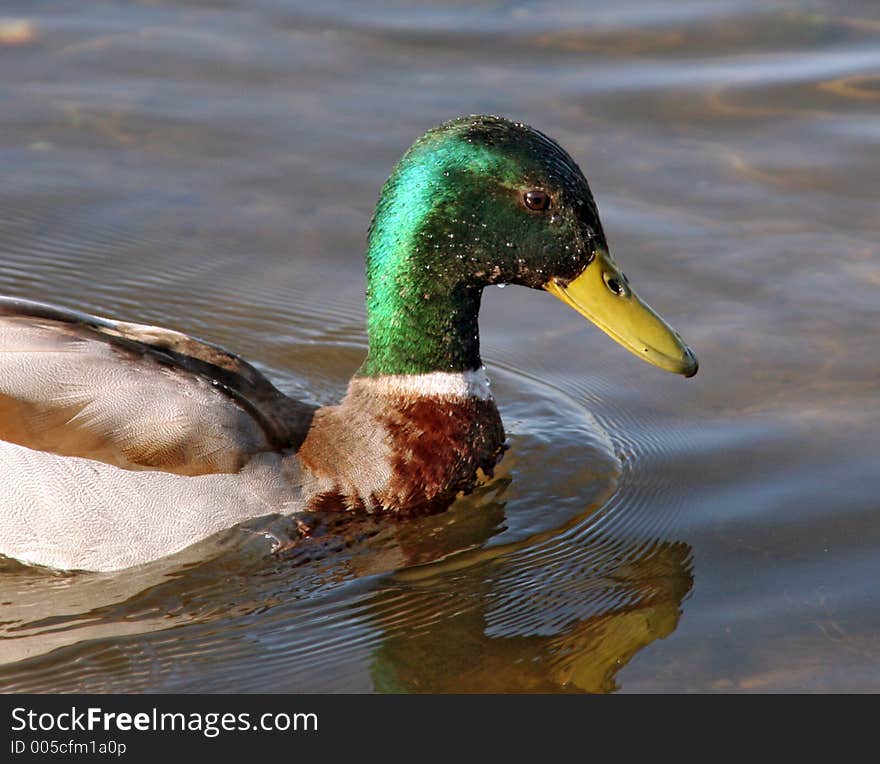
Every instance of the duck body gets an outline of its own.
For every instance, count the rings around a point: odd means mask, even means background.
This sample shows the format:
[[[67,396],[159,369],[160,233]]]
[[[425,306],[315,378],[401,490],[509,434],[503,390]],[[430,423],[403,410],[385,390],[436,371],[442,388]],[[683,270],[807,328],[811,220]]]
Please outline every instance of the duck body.
[[[28,301],[0,297],[0,473],[8,477],[0,523],[0,553],[26,562],[66,569],[113,570],[152,561],[250,518],[278,513],[291,514],[319,511],[383,511],[403,515],[442,509],[474,484],[478,469],[490,473],[503,451],[504,431],[484,372],[354,378],[339,405],[315,409],[286,397],[252,366],[222,349],[170,330],[105,319]]]
[[[66,569],[115,570],[158,559],[246,520],[279,513],[366,512],[403,515],[444,510],[459,493],[472,490],[481,473],[490,474],[504,451],[504,429],[480,358],[477,319],[482,288],[493,283],[516,283],[551,291],[645,360],[690,377],[697,363],[680,338],[636,297],[609,254],[588,185],[574,162],[557,144],[531,128],[496,117],[469,117],[444,124],[419,139],[400,162],[383,189],[370,230],[367,257],[368,354],[339,404],[318,409],[288,398],[250,364],[219,347],[168,329],[111,320],[26,300],[0,297],[0,554],[28,563]]]

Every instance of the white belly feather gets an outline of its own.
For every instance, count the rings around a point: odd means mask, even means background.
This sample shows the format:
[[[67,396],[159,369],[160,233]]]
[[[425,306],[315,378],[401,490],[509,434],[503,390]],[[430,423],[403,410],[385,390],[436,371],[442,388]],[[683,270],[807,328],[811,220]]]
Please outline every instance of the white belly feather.
[[[156,471],[133,471],[78,457],[61,456],[0,441],[0,475],[4,477],[3,503],[0,509],[0,553],[27,563],[69,569],[109,571],[141,564],[173,553],[247,519],[292,510],[297,491],[279,454],[258,454],[240,473],[185,476]]]

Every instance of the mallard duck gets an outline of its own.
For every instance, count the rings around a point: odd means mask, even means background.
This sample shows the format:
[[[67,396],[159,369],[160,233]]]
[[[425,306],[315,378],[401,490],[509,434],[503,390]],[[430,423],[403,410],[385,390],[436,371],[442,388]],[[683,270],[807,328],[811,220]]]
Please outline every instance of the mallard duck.
[[[490,474],[504,451],[505,434],[480,356],[478,314],[483,288],[495,284],[517,284],[546,291],[572,307],[641,359],[689,378],[697,372],[697,360],[678,334],[639,298],[610,254],[589,185],[575,162],[556,142],[529,126],[495,117],[473,116],[444,123],[419,138],[401,159],[382,190],[369,231],[366,257],[367,355],[340,404],[316,409],[287,397],[251,365],[222,348],[169,329],[102,318],[36,302],[0,297],[0,472],[3,476],[0,553],[26,563],[65,569],[112,570],[138,565],[170,554],[245,520],[270,515],[340,511],[403,515],[441,510],[474,487],[480,473]]]

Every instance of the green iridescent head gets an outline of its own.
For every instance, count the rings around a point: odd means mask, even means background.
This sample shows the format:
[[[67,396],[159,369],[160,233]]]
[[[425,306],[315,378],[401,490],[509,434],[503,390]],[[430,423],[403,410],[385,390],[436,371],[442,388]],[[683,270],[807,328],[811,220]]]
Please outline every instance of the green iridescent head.
[[[450,121],[424,134],[404,155],[383,188],[370,229],[367,257],[367,302],[369,354],[358,374],[367,376],[473,370],[481,366],[477,320],[482,289],[490,284],[516,284],[550,291],[581,312],[632,351],[661,367],[689,375],[696,372],[696,361],[677,335],[633,294],[626,279],[610,256],[589,185],[575,162],[557,143],[531,127],[496,117],[476,116]]]

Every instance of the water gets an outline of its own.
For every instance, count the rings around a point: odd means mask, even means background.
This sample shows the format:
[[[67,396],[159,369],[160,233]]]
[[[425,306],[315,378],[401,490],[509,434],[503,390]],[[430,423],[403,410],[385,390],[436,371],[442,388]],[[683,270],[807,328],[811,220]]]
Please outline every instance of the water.
[[[61,574],[0,562],[0,687],[5,691],[877,691],[880,687],[880,527],[878,433],[880,105],[880,16],[873,2],[491,2],[473,3],[161,1],[122,4],[4,0],[0,28],[0,162],[0,292],[188,331],[244,354],[288,392],[325,404],[339,396],[364,353],[362,252],[366,226],[380,186],[403,149],[429,126],[465,112],[502,113],[555,136],[581,164],[593,187],[613,252],[638,290],[684,335],[700,357],[701,374],[687,382],[640,363],[554,299],[525,289],[487,290],[481,318],[483,351],[512,444],[495,480],[442,515],[399,523],[357,522],[282,554],[270,554],[266,534],[284,536],[283,522],[258,532],[234,532],[146,568],[107,575]]]

